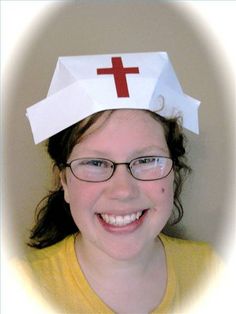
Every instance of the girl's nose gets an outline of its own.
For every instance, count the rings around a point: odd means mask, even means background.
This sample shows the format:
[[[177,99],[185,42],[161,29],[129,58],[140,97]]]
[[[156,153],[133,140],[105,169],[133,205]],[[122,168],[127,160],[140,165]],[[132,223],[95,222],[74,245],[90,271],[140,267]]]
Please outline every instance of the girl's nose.
[[[124,201],[138,197],[139,193],[138,182],[135,178],[133,178],[127,167],[124,165],[118,165],[113,175],[109,181],[106,183],[108,183],[107,192],[109,197],[113,199],[122,200]]]

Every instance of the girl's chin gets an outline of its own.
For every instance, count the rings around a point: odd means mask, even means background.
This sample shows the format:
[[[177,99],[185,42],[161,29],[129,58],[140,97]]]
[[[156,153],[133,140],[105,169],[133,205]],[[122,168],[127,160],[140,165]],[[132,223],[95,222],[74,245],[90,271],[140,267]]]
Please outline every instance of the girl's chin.
[[[115,246],[108,248],[103,248],[104,253],[111,258],[117,261],[131,261],[142,255],[143,250],[142,246],[138,245],[137,246],[133,245],[131,248],[130,245],[117,245],[115,248]]]

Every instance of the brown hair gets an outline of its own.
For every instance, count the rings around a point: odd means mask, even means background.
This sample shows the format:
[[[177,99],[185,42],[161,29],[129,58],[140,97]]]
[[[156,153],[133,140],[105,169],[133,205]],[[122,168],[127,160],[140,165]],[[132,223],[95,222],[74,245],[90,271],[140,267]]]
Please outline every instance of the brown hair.
[[[47,195],[39,204],[36,209],[36,221],[35,225],[31,231],[29,246],[39,248],[43,248],[55,244],[69,235],[79,231],[71,215],[69,205],[64,199],[64,192],[59,179],[56,188]],[[163,125],[166,140],[174,166],[174,207],[172,216],[169,223],[173,225],[178,223],[182,219],[183,213],[183,208],[180,197],[181,192],[184,180],[186,176],[191,170],[186,162],[185,151],[185,137],[179,122],[178,118],[167,119],[149,111],[146,111],[157,121]],[[104,111],[94,114],[77,123],[55,135],[50,138],[47,143],[47,150],[54,163],[54,169],[62,170],[70,155],[74,146],[85,136],[94,124],[104,113]],[[114,110],[108,110],[106,113],[108,119]]]

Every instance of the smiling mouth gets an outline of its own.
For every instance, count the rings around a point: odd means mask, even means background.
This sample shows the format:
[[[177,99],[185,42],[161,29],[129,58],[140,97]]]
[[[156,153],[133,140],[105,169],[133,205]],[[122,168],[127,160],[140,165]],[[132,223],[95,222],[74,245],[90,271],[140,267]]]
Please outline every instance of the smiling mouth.
[[[116,215],[105,214],[101,214],[99,215],[103,220],[106,223],[112,226],[116,226],[121,227],[128,225],[140,219],[147,210],[142,210],[132,214],[120,215],[116,216]]]

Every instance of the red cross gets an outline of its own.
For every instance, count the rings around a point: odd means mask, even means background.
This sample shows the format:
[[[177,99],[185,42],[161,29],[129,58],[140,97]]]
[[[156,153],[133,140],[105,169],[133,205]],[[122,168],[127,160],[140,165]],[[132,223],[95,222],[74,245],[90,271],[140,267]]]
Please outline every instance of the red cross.
[[[109,74],[114,75],[114,78],[118,97],[129,97],[129,93],[127,84],[126,75],[127,74],[139,73],[139,68],[137,67],[132,67],[124,68],[123,65],[121,57],[112,57],[112,68],[103,68],[97,69],[97,74]]]

